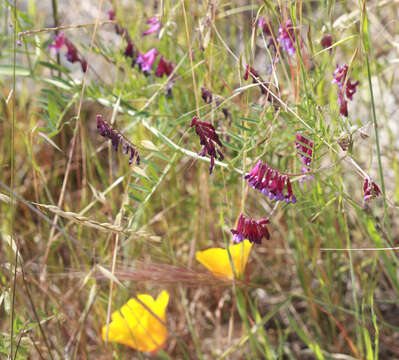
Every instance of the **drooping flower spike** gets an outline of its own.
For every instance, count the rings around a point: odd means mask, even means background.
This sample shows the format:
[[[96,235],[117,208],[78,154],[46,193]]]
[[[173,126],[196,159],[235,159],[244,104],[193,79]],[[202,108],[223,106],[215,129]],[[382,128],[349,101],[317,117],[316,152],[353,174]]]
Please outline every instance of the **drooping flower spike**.
[[[139,165],[140,163],[140,158],[138,152],[132,144],[117,130],[112,128],[106,121],[102,119],[102,115],[98,114],[97,117],[97,128],[101,136],[105,137],[111,140],[113,148],[117,153],[118,149],[120,143],[124,154],[129,154],[129,165],[131,165],[136,156],[136,164]]]
[[[309,166],[312,160],[313,148],[313,141],[310,140],[305,134],[301,133],[297,133],[296,136],[295,143],[298,153],[298,154],[301,158],[302,163],[307,166]]]
[[[154,352],[164,345],[167,338],[167,329],[164,324],[166,320],[166,310],[169,300],[169,293],[165,290],[158,295],[156,301],[152,296],[145,294],[139,294],[137,298],[132,298],[118,310],[111,315],[112,320],[109,325],[102,328],[102,338],[109,341],[121,343],[139,351],[148,352]],[[142,303],[147,306],[145,308]]]
[[[268,230],[266,224],[270,223],[268,219],[261,219],[257,221],[250,218],[246,218],[243,214],[240,214],[237,224],[236,229],[231,229],[233,236],[233,242],[237,243],[241,243],[244,239],[248,239],[252,243],[261,244],[263,236],[267,241],[270,237],[270,234]]]
[[[231,279],[234,277],[232,267],[227,250],[222,248],[212,248],[205,250],[196,252],[196,260],[199,262],[212,272],[214,276],[226,279]],[[234,268],[236,276],[239,277],[244,273],[247,262],[252,245],[247,239],[241,244],[237,244],[229,246],[229,250]]]
[[[263,194],[267,196],[272,200],[280,201],[284,200],[288,203],[296,203],[296,198],[293,192],[291,183],[288,175],[282,174],[265,163],[259,160],[253,169],[247,174],[244,177],[248,182],[249,185]]]
[[[365,177],[363,186],[364,196],[364,202],[367,203],[371,201],[373,199],[377,197],[381,194],[381,190],[379,188],[375,183],[375,182],[368,178],[366,178]]]
[[[212,173],[215,161],[215,158],[223,161],[224,157],[221,151],[216,146],[223,147],[215,130],[212,124],[208,122],[199,121],[197,116],[193,116],[190,126],[195,128],[196,133],[200,139],[200,144],[203,145],[203,148],[199,155],[204,157],[207,153],[211,158],[209,172],[211,175]]]
[[[356,92],[359,81],[353,82],[349,79],[347,79],[348,65],[344,64],[337,67],[333,74],[332,84],[336,84],[338,87],[338,102],[340,106],[340,115],[347,117],[348,113],[347,100],[352,100],[353,96]]]

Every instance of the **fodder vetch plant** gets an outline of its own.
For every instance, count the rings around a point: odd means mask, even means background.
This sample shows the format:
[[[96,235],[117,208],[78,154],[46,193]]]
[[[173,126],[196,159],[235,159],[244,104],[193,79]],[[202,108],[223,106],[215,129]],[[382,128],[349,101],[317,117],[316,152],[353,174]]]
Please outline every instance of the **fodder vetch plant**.
[[[396,81],[399,52],[399,4],[396,0],[379,1],[202,1],[172,0],[143,2],[55,0],[40,2],[22,0],[0,4],[2,50],[0,54],[1,93],[0,144],[1,151],[0,354],[11,359],[374,359],[399,359],[397,342],[399,281],[397,272],[399,179],[398,153],[399,89]]]

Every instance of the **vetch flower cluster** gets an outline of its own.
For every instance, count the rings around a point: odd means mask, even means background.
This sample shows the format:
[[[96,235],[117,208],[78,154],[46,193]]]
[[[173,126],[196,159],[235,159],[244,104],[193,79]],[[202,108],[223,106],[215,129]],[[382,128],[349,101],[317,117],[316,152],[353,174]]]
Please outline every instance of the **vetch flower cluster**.
[[[207,153],[211,158],[209,171],[210,175],[212,173],[215,161],[215,158],[223,161],[224,157],[221,151],[215,146],[223,147],[215,130],[212,124],[208,122],[199,121],[197,116],[193,116],[190,126],[195,128],[196,133],[200,139],[200,144],[203,145],[203,150],[198,154],[201,156],[206,156]]]
[[[120,143],[124,154],[129,154],[129,165],[131,165],[133,161],[134,157],[136,157],[136,164],[139,165],[140,163],[140,158],[138,152],[132,144],[127,140],[125,138],[119,131],[112,128],[106,121],[102,119],[102,115],[98,114],[97,117],[97,128],[101,136],[105,137],[111,140],[113,148],[117,153],[118,149]]]
[[[374,198],[379,196],[381,194],[381,190],[380,189],[375,183],[375,182],[368,178],[365,178],[364,181],[363,185],[364,197],[364,202],[367,203]]]
[[[295,55],[296,51],[295,44],[296,43],[295,36],[294,28],[292,23],[291,20],[289,20],[279,25],[279,35],[277,39],[281,47],[287,54],[291,56]]]
[[[270,221],[267,219],[261,219],[257,221],[250,218],[246,218],[243,214],[240,214],[237,225],[236,229],[231,229],[233,236],[233,242],[237,243],[241,243],[244,239],[248,239],[252,243],[261,244],[263,236],[267,241],[270,237],[270,234],[268,230],[266,225]]]
[[[163,57],[155,47],[144,53],[138,51],[131,38],[127,29],[117,24],[115,26],[115,32],[125,38],[127,45],[123,55],[132,59],[132,68],[137,64],[140,70],[147,76],[151,73],[153,66],[157,59],[160,54],[160,59],[157,65],[155,72],[156,77],[170,76],[174,70],[174,66],[172,62],[166,60],[164,56]],[[156,32],[163,26],[157,16],[149,19],[146,23],[151,25],[149,29],[141,34],[142,36],[146,36]],[[167,84],[166,93],[167,97],[171,95],[172,88],[176,79],[174,76]],[[111,9],[108,13],[110,20],[115,20],[115,11]]]
[[[352,100],[353,96],[356,92],[356,88],[360,81],[353,82],[349,79],[347,79],[348,65],[344,64],[337,67],[333,74],[332,84],[336,84],[338,87],[338,102],[340,106],[340,115],[347,117],[348,113],[347,100]]]
[[[295,142],[298,153],[298,154],[301,158],[302,163],[307,166],[309,166],[312,160],[313,148],[313,141],[310,140],[305,134],[301,133],[297,133],[296,136]]]
[[[244,177],[248,182],[251,187],[257,190],[263,194],[267,196],[272,200],[280,201],[284,200],[288,203],[296,203],[296,198],[293,192],[291,183],[288,175],[281,174],[280,172],[270,167],[265,163],[259,160],[253,169],[247,174]]]
[[[81,66],[83,72],[86,72],[87,68],[87,62],[84,58],[79,56],[78,51],[74,44],[68,40],[65,36],[63,32],[59,33],[61,34],[54,36],[54,41],[51,45],[50,43],[50,48],[54,49],[56,53],[59,53],[60,49],[65,45],[67,49],[67,53],[65,55],[67,60],[72,63],[79,62],[80,62]]]
[[[164,324],[166,320],[166,310],[169,300],[169,293],[165,290],[158,295],[156,300],[151,296],[147,294],[139,294],[137,298],[132,298],[118,310],[112,313],[111,317],[112,321],[109,325],[102,328],[102,338],[109,341],[116,342],[126,345],[134,349],[145,352],[154,352],[164,345],[167,338],[167,329]]]

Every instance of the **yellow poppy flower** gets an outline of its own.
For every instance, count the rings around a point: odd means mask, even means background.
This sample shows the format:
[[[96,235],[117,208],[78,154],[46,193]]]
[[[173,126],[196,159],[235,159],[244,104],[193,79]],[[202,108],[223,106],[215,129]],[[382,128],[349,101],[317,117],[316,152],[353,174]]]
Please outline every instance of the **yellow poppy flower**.
[[[196,259],[213,273],[217,277],[228,279],[233,279],[233,272],[227,250],[220,248],[211,248],[206,250],[196,252]],[[230,252],[234,266],[235,272],[239,278],[244,271],[252,245],[248,240],[245,240],[241,243],[230,246],[229,247]]]
[[[108,328],[108,341],[114,341],[131,347],[131,348],[146,352],[153,352],[159,349],[165,343],[167,336],[167,329],[162,323],[134,298],[132,298],[118,310],[111,315],[111,321]],[[152,296],[145,294],[140,294],[136,297],[143,303],[156,315],[163,321],[167,321],[165,312],[169,301],[169,293],[164,289],[158,296],[155,301]],[[102,339],[106,340],[106,325],[102,330]]]

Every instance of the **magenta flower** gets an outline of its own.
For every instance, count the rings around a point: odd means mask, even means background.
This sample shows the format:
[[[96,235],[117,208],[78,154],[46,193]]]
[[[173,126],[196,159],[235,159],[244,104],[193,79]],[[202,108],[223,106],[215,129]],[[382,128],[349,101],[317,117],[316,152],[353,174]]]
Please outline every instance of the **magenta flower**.
[[[306,182],[310,181],[314,179],[314,176],[310,174],[305,176],[300,179],[299,180],[300,183]],[[303,166],[301,167],[301,171],[304,175],[305,174],[311,171],[310,168],[305,167],[307,166]]]
[[[119,144],[121,144],[124,154],[129,154],[129,165],[131,165],[133,161],[134,157],[136,157],[136,164],[139,165],[140,163],[140,158],[138,152],[135,148],[133,144],[132,144],[117,130],[112,128],[106,121],[102,119],[102,115],[99,114],[96,116],[97,120],[97,128],[101,136],[105,137],[111,140],[113,148],[117,153]]]
[[[87,63],[85,59],[84,58],[80,58],[78,54],[78,51],[74,44],[72,43],[67,39],[65,39],[65,44],[67,48],[66,59],[70,62],[72,63],[79,62],[81,63],[82,71],[85,72],[86,72],[87,68]]]
[[[264,16],[261,16],[258,20],[258,26],[263,32],[265,36],[272,36],[272,28],[270,22],[266,20]]]
[[[352,100],[353,96],[356,92],[359,81],[353,82],[349,79],[347,79],[348,65],[344,64],[341,66],[337,66],[336,70],[334,71],[333,76],[332,84],[336,84],[338,87],[338,102],[340,106],[340,115],[348,117],[347,99]]]
[[[174,67],[174,65],[170,62],[166,61],[166,59],[162,56],[161,56],[159,61],[155,72],[155,76],[160,77],[164,76],[166,73],[166,76],[170,76],[173,71]]]
[[[295,44],[295,37],[294,28],[292,24],[291,20],[289,20],[279,26],[279,36],[277,40],[280,44],[281,48],[289,55],[291,56],[295,55],[296,51]]]
[[[267,219],[261,219],[257,221],[250,218],[246,218],[243,214],[240,214],[237,225],[237,229],[231,229],[233,236],[232,241],[236,243],[241,243],[244,239],[248,239],[252,243],[261,244],[263,236],[268,240],[270,238],[270,234],[268,230],[266,225],[270,221]]]
[[[74,44],[67,39],[64,34],[64,33],[61,32],[60,34],[55,36],[54,39],[54,43],[50,44],[50,48],[51,48],[55,49],[56,53],[59,53],[60,49],[64,46],[66,46],[67,50],[66,57],[67,60],[72,63],[79,62],[81,63],[82,71],[86,72],[87,68],[87,64],[86,60],[82,57],[79,57],[78,51]]]
[[[153,17],[148,20],[147,20],[146,24],[149,24],[150,26],[148,30],[142,33],[143,36],[146,36],[159,31],[162,26],[161,22],[160,21],[157,17]]]
[[[113,21],[114,19],[115,21],[115,11],[113,9],[109,9],[107,13],[108,13],[109,20]]]
[[[298,153],[301,158],[303,164],[307,166],[309,166],[312,160],[312,153],[313,143],[312,141],[308,139],[308,137],[301,133],[297,133],[296,136],[295,142]]]
[[[199,121],[197,116],[194,116],[190,125],[191,127],[195,126],[195,130],[200,139],[200,144],[203,145],[203,148],[199,155],[204,157],[207,153],[211,158],[209,173],[212,174],[213,169],[215,161],[218,157],[222,161],[224,157],[221,151],[215,146],[223,147],[215,130],[212,124],[208,122]]]
[[[144,54],[140,53],[139,54],[136,61],[142,71],[146,74],[147,74],[152,70],[152,66],[155,61],[157,56],[158,56],[158,51],[154,48],[153,48]]]
[[[381,191],[374,181],[373,182],[370,178],[366,178],[365,177],[363,186],[364,196],[364,202],[367,203],[374,198],[379,196],[381,193]]]
[[[279,201],[285,200],[287,204],[292,203],[296,203],[296,198],[293,193],[292,186],[290,181],[289,176],[280,173],[276,170],[270,167],[265,163],[259,160],[253,169],[247,174],[244,177],[248,182],[249,185],[263,194],[269,196],[270,200],[274,200]]]
[[[54,38],[54,42],[49,45],[50,48],[54,49],[56,53],[59,53],[60,49],[65,45],[65,40],[66,40],[63,32],[60,32],[58,36],[57,34]]]
[[[321,39],[321,45],[323,48],[324,49],[329,48],[330,55],[332,52],[332,48],[329,47],[333,46],[332,45],[332,35],[328,34]]]

